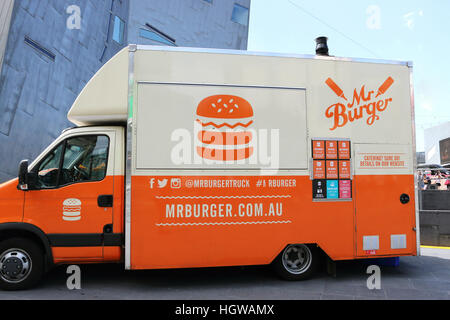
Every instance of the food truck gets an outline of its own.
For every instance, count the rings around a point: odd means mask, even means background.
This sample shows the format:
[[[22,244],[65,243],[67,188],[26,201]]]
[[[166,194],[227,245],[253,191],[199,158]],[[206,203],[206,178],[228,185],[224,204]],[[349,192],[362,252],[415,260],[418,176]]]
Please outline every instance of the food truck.
[[[123,263],[126,270],[256,265],[273,265],[280,276],[291,281],[311,277],[323,253],[332,261],[417,255],[419,248],[418,212],[416,206],[414,109],[411,62],[404,62],[343,58],[320,55],[292,55],[223,50],[130,45],[118,53],[97,72],[81,92],[68,113],[68,119],[77,126],[67,129],[32,162],[25,160],[20,164],[18,178],[0,185],[0,286],[5,289],[22,289],[36,284],[46,270],[55,265],[112,262]]]

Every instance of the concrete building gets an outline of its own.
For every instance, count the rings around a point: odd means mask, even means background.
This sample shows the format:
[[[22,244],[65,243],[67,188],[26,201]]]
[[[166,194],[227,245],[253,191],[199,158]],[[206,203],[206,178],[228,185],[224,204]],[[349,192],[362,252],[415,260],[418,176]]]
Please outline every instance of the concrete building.
[[[425,161],[425,152],[416,152],[416,156],[417,162],[418,165],[427,163]]]
[[[11,20],[11,16],[13,8],[14,1],[12,0],[4,0],[4,1],[0,3],[0,70],[1,68],[2,64],[7,42],[9,30]]]
[[[130,43],[158,45],[223,48],[245,50],[247,46],[250,0],[25,0],[1,0],[0,6],[0,183],[16,176],[18,164],[22,159],[33,159],[53,140],[60,134],[61,130],[71,125],[66,118],[66,113],[83,87],[101,66],[123,47]]]
[[[425,162],[428,164],[450,165],[450,140],[450,120],[440,125],[429,128],[424,130],[425,152]]]

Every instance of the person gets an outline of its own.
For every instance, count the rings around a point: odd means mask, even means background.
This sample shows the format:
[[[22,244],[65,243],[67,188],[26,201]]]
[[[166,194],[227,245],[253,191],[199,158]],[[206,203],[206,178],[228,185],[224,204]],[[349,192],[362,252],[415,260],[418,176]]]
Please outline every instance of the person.
[[[427,190],[434,189],[436,188],[432,187],[431,183],[431,179],[430,177],[426,177],[426,181],[425,183],[424,190]]]
[[[418,174],[419,188],[420,190],[424,190],[425,188],[425,174],[424,176],[423,172],[419,171]]]

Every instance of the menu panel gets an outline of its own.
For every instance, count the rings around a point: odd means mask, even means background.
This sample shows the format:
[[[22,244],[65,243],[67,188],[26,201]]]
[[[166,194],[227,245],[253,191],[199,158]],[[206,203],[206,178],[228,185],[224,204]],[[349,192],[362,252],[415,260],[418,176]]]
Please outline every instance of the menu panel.
[[[312,163],[313,195],[313,199],[335,201],[341,199],[352,199],[351,152],[351,142],[347,139],[326,140],[322,139],[313,140],[312,141]]]
[[[339,180],[339,198],[344,199],[351,199],[352,197],[352,191],[351,184],[351,180]]]
[[[337,180],[327,180],[327,199],[339,199],[339,181]]]
[[[312,155],[313,153],[313,159],[325,159],[325,141],[319,140],[315,141],[313,141],[313,150]]]
[[[339,154],[338,158],[341,159],[350,159],[350,142],[348,141],[339,141],[338,144],[338,150],[339,150],[338,154]]]
[[[326,199],[327,197],[326,180],[322,179],[318,180],[313,180],[313,198],[316,199]]]
[[[350,161],[348,160],[340,160],[339,163],[339,178],[342,179],[349,179],[351,178],[350,165]]]
[[[326,168],[325,161],[323,160],[314,160],[313,163],[313,179],[325,179],[326,177]]]
[[[329,179],[338,179],[338,161],[336,160],[327,160],[326,163],[326,173],[327,171],[326,178]]]
[[[329,159],[337,159],[338,157],[338,142],[336,141],[326,141],[326,158]]]

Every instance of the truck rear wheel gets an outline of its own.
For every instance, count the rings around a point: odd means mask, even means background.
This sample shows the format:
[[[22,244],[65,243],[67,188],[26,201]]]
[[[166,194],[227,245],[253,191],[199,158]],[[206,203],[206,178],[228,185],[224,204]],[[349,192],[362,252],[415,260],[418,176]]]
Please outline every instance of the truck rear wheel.
[[[0,242],[0,288],[4,290],[20,290],[29,288],[37,284],[43,275],[44,273],[44,259],[42,250],[38,245],[29,239],[21,238],[11,238]]]
[[[311,245],[299,244],[290,244],[285,248],[275,260],[273,264],[275,270],[280,277],[286,280],[291,280],[291,281],[308,279],[315,271],[318,264],[318,259],[319,259],[317,251],[315,247]]]

